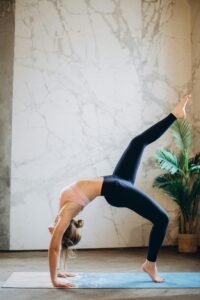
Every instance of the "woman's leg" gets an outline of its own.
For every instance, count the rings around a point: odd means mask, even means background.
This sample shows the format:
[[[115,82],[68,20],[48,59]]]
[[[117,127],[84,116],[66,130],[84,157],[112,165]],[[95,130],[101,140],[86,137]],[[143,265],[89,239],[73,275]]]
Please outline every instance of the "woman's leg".
[[[117,179],[117,182],[115,191],[115,195],[113,195],[114,200],[111,204],[117,207],[124,207],[128,208],[137,213],[141,216],[149,220],[153,225],[150,235],[149,240],[149,245],[147,257],[149,261],[155,262],[157,258],[159,250],[163,241],[169,221],[169,217],[166,211],[156,202],[149,196],[130,184],[123,180]]]
[[[183,96],[178,103],[169,115],[146,130],[142,133],[135,137],[131,140],[128,146],[123,153],[114,170],[112,174],[122,178],[131,181],[133,184],[135,181],[136,173],[138,169],[142,154],[145,147],[146,146],[151,143],[158,139],[172,124],[176,119],[186,118],[186,106],[191,97],[191,93],[190,95]]]
[[[106,199],[109,204],[116,207],[125,207],[130,209],[145,218],[152,222],[153,226],[150,233],[149,239],[149,243],[147,256],[147,260],[152,263],[155,263],[165,235],[169,221],[169,217],[167,213],[160,205],[147,195],[136,188],[129,182],[125,180],[111,176],[105,176],[104,179],[102,191],[102,194]],[[148,272],[151,277],[153,281],[162,283],[163,279],[158,277],[155,267],[150,271],[142,269]]]
[[[176,119],[175,114],[174,116],[171,112],[169,115],[146,130],[132,139],[129,144],[127,148],[126,148],[117,164],[113,172],[113,174],[131,182],[134,183],[136,176],[137,171],[139,166],[142,154],[145,147],[159,138],[172,124]]]
[[[158,277],[157,273],[156,260],[158,253],[163,241],[168,224],[169,218],[166,212],[158,203],[154,202],[151,198],[134,187],[130,182],[134,183],[136,174],[138,168],[142,153],[146,145],[150,144],[162,135],[171,125],[177,118],[185,118],[186,116],[185,107],[191,95],[187,95],[181,99],[171,114],[148,129],[136,137],[132,140],[120,159],[113,173],[115,175],[122,178],[122,179],[110,176],[104,176],[104,181],[102,187],[102,194],[111,205],[119,207],[126,207],[134,211],[152,222],[153,224],[149,239],[149,243],[147,259],[142,266],[143,270],[148,273],[154,282],[161,282],[164,280]]]

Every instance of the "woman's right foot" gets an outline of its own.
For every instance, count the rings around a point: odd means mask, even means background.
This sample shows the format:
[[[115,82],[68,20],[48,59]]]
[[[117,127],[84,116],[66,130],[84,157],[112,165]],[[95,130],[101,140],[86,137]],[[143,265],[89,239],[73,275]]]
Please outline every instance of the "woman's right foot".
[[[186,113],[185,109],[188,102],[191,98],[191,94],[190,94],[188,95],[187,95],[182,98],[181,98],[179,102],[174,109],[173,108],[172,114],[174,114],[177,119],[182,119],[186,118]]]
[[[147,273],[148,273],[152,280],[153,281],[159,283],[161,283],[165,281],[165,279],[161,277],[158,276],[157,267],[156,268],[156,263],[154,262],[148,261],[146,258],[146,260],[142,265],[142,270]]]

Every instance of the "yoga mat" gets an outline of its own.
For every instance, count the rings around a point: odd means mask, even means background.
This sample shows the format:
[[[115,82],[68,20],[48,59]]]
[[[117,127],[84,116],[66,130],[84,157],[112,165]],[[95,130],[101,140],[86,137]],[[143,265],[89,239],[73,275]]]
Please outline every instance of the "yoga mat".
[[[115,272],[73,272],[79,275],[79,277],[58,278],[60,281],[71,282],[77,283],[75,288],[113,288],[111,289],[120,288],[164,288],[174,289],[181,288],[183,289],[188,288],[200,288],[200,272],[159,272],[160,276],[165,278],[165,282],[161,283],[156,283],[151,281],[149,275],[144,272],[123,272],[119,273]],[[49,272],[15,272],[11,274],[11,275],[3,285],[2,288],[39,288],[37,289],[46,288],[54,288],[50,281]]]

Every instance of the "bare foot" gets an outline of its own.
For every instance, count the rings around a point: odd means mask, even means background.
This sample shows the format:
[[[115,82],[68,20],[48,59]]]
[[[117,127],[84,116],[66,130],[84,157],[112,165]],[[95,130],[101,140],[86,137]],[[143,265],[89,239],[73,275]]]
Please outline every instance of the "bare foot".
[[[156,264],[155,262],[148,261],[147,258],[143,265],[142,266],[142,270],[147,273],[148,273],[152,280],[153,281],[159,283],[166,281],[164,279],[164,278],[159,277],[157,273],[157,269]]]
[[[173,113],[177,119],[181,119],[186,118],[186,113],[185,109],[188,102],[191,98],[191,94],[187,95],[181,98],[179,102],[176,106],[172,111],[172,115]]]

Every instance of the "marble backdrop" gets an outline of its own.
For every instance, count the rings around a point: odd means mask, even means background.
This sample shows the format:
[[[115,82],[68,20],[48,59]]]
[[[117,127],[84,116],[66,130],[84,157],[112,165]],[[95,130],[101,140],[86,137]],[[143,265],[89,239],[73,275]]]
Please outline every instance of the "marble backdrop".
[[[200,132],[200,35],[199,31],[200,25],[200,1],[193,0],[189,0],[191,1],[191,24],[192,34],[191,38],[192,46],[192,82],[193,104],[194,102],[193,108],[194,140],[194,148],[195,152],[199,152],[200,150],[200,138],[199,140]]]
[[[132,137],[169,113],[179,97],[191,89],[192,64],[190,5],[187,0],[175,1],[122,0],[117,1],[105,0],[61,0],[55,1],[39,0],[16,0],[14,81],[13,100],[11,194],[11,233],[10,249],[47,249],[50,238],[47,228],[56,215],[58,208],[58,196],[61,188],[79,178],[111,174],[120,156]],[[152,223],[126,208],[111,207],[103,197],[98,197],[76,217],[84,219],[86,225],[81,229],[82,239],[76,248],[93,248],[143,246],[147,245]],[[176,243],[177,231],[177,206],[160,192],[152,188],[152,180],[161,171],[155,167],[153,159],[155,150],[159,147],[171,145],[171,138],[168,132],[145,150],[143,160],[139,168],[136,185],[151,196],[167,210],[170,216],[170,222],[164,244],[171,245]]]
[[[192,36],[191,34],[192,54],[192,85],[193,103],[192,108],[193,128],[193,155],[200,152],[200,30],[199,32],[200,24],[200,1],[194,0],[190,0],[191,10],[191,30]],[[198,225],[199,241],[199,246],[200,244],[200,204],[199,207],[199,221]]]

